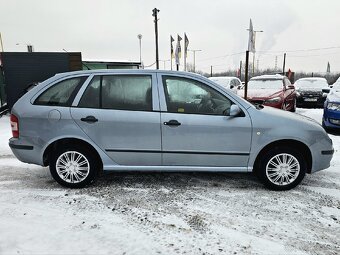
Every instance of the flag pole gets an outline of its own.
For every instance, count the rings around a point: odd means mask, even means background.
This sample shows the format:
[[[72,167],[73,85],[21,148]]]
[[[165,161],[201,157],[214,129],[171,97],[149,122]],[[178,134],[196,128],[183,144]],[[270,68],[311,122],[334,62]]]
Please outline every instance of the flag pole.
[[[171,70],[173,70],[172,61],[172,54],[173,56],[172,48],[173,50],[172,41],[172,37],[170,34],[170,60]]]
[[[184,71],[186,71],[186,33],[184,33]]]
[[[1,51],[4,52],[3,45],[2,36],[0,31],[0,41],[1,47]]]

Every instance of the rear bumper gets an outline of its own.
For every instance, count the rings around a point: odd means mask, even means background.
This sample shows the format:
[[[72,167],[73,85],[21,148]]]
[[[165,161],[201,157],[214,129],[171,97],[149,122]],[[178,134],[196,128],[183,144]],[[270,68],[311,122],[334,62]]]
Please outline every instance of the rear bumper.
[[[11,138],[9,141],[9,146],[16,157],[19,160],[25,163],[35,164],[39,165],[43,165],[43,161],[41,156],[41,149],[38,148],[38,146],[34,146],[23,139]]]

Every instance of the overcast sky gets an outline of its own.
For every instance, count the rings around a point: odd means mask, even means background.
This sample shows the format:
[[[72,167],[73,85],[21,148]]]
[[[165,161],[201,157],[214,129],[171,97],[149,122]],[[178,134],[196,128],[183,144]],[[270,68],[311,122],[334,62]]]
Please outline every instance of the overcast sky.
[[[256,60],[259,64],[259,68],[274,67],[276,55],[278,68],[282,69],[283,51],[287,52],[286,67],[296,71],[304,71],[325,72],[329,60],[332,72],[340,72],[340,0],[193,0],[189,1],[171,0],[144,0],[98,0],[94,1],[82,0],[60,0],[56,1],[38,0],[25,1],[15,0],[0,0],[0,27],[5,51],[26,51],[26,43],[33,44],[35,51],[81,51],[84,59],[109,59],[139,61],[139,45],[137,35],[142,33],[142,59],[145,65],[151,65],[155,60],[154,26],[152,12],[153,7],[159,8],[159,39],[160,59],[165,60],[170,58],[169,36],[186,33],[189,39],[189,49],[202,49],[196,55],[196,69],[209,71],[212,64],[214,72],[220,72],[227,69],[236,69],[239,65],[240,60],[244,60],[245,54],[226,56],[247,50],[249,19],[252,18],[254,30],[263,30],[263,33],[258,33],[256,39]],[[187,63],[193,62],[193,53],[189,52]],[[170,69],[170,62],[166,62],[166,69]],[[320,50],[308,50],[321,48],[331,48]],[[162,61],[159,66],[164,67]]]

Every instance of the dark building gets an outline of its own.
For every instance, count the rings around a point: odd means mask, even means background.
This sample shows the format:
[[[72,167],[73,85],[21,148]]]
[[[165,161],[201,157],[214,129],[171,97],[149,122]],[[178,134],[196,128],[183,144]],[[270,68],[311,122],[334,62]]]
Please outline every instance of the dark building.
[[[40,52],[1,52],[2,71],[4,80],[2,87],[4,87],[5,96],[1,94],[2,97],[7,98],[7,105],[10,109],[25,91],[25,90],[30,84],[41,82],[58,73],[71,71],[82,70],[81,52],[73,53],[62,53]],[[0,86],[0,91],[3,92]]]
[[[0,112],[5,108],[11,108],[14,104],[25,92],[30,85],[41,82],[53,76],[58,73],[81,70],[96,69],[136,69],[140,68],[141,62],[118,61],[104,61],[100,60],[90,61],[82,61],[82,57],[80,52],[20,52],[0,52],[0,58],[1,62],[0,69]]]

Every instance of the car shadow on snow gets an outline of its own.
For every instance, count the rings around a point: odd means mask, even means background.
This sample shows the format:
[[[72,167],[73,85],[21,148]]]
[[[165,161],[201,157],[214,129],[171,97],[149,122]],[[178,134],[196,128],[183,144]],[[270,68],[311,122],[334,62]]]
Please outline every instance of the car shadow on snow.
[[[99,187],[116,186],[134,188],[163,188],[180,189],[193,188],[220,187],[242,189],[252,189],[257,188],[265,189],[253,174],[247,173],[223,173],[201,172],[188,172],[184,173],[172,172],[132,172],[107,172],[101,175],[93,185]]]
[[[326,132],[331,135],[338,136],[340,136],[340,129],[327,129]]]

